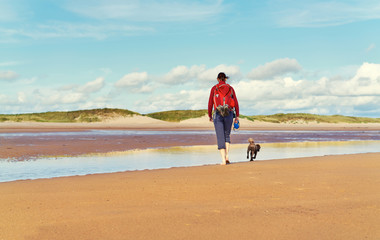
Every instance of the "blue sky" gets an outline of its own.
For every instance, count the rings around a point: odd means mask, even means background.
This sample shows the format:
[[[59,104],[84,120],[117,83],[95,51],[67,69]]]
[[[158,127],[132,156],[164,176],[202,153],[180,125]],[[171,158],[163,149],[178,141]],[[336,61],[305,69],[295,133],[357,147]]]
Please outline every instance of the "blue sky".
[[[196,1],[82,0],[0,0],[0,113],[19,113],[72,110],[111,107],[127,109],[141,113],[182,109],[206,109],[210,89],[216,82],[217,72],[224,71],[228,75],[238,97],[242,114],[249,115],[299,112],[361,116],[380,117],[380,2],[371,0],[309,1],[266,0],[260,1],[230,1],[214,0]]]

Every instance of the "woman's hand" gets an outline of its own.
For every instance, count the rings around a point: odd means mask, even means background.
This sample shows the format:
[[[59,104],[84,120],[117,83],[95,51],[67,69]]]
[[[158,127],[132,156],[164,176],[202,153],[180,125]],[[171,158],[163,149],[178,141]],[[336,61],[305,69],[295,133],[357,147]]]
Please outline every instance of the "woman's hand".
[[[213,122],[213,118],[212,117],[208,119],[210,120],[208,121]]]
[[[236,124],[239,120],[239,117],[235,117],[235,122]]]

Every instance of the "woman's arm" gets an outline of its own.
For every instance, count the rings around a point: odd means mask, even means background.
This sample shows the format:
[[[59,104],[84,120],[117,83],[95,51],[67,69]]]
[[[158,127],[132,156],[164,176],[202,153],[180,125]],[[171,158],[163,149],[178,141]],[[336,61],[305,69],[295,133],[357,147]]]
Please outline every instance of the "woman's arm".
[[[235,104],[236,117],[238,120],[239,114],[239,106],[237,97],[235,92],[233,88],[232,89],[234,98]]]
[[[214,103],[213,100],[214,102],[213,95],[214,97],[215,86],[211,89],[210,93],[208,105],[208,110],[209,120],[212,121],[212,112]]]

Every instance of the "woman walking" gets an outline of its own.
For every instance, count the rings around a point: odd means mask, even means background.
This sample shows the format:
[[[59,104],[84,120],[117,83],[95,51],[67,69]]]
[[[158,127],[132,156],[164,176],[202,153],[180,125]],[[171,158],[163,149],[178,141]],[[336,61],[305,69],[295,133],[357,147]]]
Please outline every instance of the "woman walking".
[[[235,114],[235,123],[239,122],[239,107],[237,98],[234,89],[225,81],[229,78],[224,72],[220,72],[217,77],[218,82],[219,83],[212,87],[210,94],[208,106],[208,113],[210,121],[213,121],[216,133],[218,149],[219,148],[222,159],[222,165],[230,164],[229,160],[230,136],[234,116]]]

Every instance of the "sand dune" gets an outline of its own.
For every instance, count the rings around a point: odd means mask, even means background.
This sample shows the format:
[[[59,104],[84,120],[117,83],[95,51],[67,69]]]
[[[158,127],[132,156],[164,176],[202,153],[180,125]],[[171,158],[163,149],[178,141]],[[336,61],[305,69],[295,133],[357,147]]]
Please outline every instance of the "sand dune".
[[[39,131],[43,130],[78,129],[76,130],[87,129],[213,129],[213,123],[209,121],[207,116],[186,120],[179,122],[168,122],[159,120],[144,116],[136,115],[132,117],[122,117],[106,120],[102,122],[88,123],[55,123],[33,122],[6,122],[0,123],[0,132],[24,131],[28,130],[32,131],[35,130]],[[288,123],[274,123],[255,121],[250,121],[246,119],[240,119],[240,125],[242,130],[294,130],[380,130],[380,123],[360,123],[356,124],[340,123]]]

